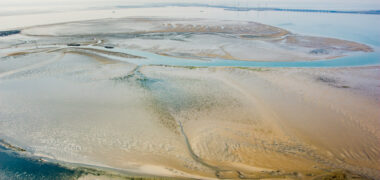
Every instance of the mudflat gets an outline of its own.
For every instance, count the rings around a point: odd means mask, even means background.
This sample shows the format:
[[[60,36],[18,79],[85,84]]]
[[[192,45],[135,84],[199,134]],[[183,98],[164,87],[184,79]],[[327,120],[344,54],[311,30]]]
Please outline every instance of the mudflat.
[[[194,59],[203,59],[213,57],[225,59],[253,61],[299,61],[325,59],[329,59],[344,56],[354,52],[373,52],[372,48],[366,45],[350,41],[332,38],[320,37],[306,36],[293,33],[284,29],[259,23],[247,21],[234,21],[205,19],[157,18],[122,18],[120,19],[107,19],[66,23],[62,23],[51,25],[36,26],[22,30],[22,34],[29,35],[47,37],[90,37],[100,39],[105,39],[108,44],[112,44],[122,47],[136,49],[156,53],[162,55]]]
[[[198,19],[128,18],[75,22],[25,28],[18,34],[1,38],[0,65],[0,135],[5,145],[18,148],[42,159],[93,166],[102,169],[122,170],[121,175],[131,173],[152,177],[210,179],[261,179],[266,178],[309,179],[349,178],[380,179],[379,144],[380,66],[331,68],[280,68],[172,66],[168,65],[138,65],[133,62],[170,56],[188,59],[206,60],[211,57],[240,60],[281,61],[317,60],[348,55],[354,52],[371,52],[372,48],[364,44],[338,39],[297,35],[283,29],[254,22],[226,21]],[[105,47],[132,49],[158,54],[162,56],[148,57],[114,50]],[[80,178],[91,179],[97,174],[89,174]],[[70,42],[79,46],[69,46]]]

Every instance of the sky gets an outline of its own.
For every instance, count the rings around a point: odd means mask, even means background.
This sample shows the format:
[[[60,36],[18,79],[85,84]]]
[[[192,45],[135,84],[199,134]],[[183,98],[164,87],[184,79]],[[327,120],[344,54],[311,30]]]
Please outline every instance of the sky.
[[[380,0],[1,0],[0,5],[1,9],[9,8],[22,9],[20,8],[29,9],[37,9],[45,7],[54,7],[58,9],[66,7],[74,7],[78,8],[95,7],[101,8],[101,7],[121,5],[131,5],[155,3],[203,3],[210,4],[242,6],[257,7],[261,7],[265,6],[269,7],[292,8],[324,9],[337,9],[354,10],[359,9],[363,10],[376,9],[380,9]]]
[[[380,10],[380,0],[0,0],[0,30],[6,30],[21,27],[29,26],[37,24],[43,24],[61,21],[68,21],[73,19],[64,19],[68,16],[78,16],[77,19],[88,19],[92,18],[92,14],[88,13],[88,11],[100,10],[104,13],[111,13],[111,14],[106,17],[122,16],[120,13],[114,14],[111,12],[122,10],[115,7],[120,6],[145,5],[160,3],[182,3],[187,4],[192,3],[214,5],[220,5],[238,7],[269,7],[280,8],[303,9],[334,10]]]

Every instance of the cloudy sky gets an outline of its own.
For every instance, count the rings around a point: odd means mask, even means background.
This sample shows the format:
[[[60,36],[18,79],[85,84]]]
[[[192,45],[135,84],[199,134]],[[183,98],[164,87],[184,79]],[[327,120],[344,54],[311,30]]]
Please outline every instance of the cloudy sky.
[[[342,9],[380,9],[380,0],[0,0],[0,6],[5,7],[24,7],[47,6],[51,7],[56,6],[79,6],[83,8],[86,7],[97,7],[117,5],[132,5],[148,3],[172,2],[179,3],[195,3],[218,4],[234,5],[245,6],[262,6],[294,8],[307,8]]]
[[[157,3],[197,3],[213,5],[222,5],[240,7],[271,7],[282,8],[305,9],[334,10],[380,10],[380,0],[0,0],[0,19],[4,19],[4,17],[33,14],[60,13],[76,12],[86,10],[108,10],[113,11],[116,6],[147,5]]]

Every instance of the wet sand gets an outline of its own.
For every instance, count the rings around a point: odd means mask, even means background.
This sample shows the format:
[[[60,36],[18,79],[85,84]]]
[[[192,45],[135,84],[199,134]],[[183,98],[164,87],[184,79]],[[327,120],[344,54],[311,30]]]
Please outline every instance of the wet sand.
[[[25,35],[39,37],[84,37],[100,39],[103,43],[115,46],[146,51],[168,56],[195,59],[219,58],[236,60],[257,61],[298,61],[328,59],[349,55],[355,52],[373,52],[372,48],[366,45],[350,41],[331,38],[307,36],[292,33],[284,29],[259,23],[247,21],[233,21],[209,19],[189,18],[185,19],[177,18],[140,18],[105,19],[77,22],[62,23],[24,28],[21,33]]]
[[[227,68],[187,70],[163,70],[153,69],[153,73],[171,74],[171,77],[182,77],[201,79],[207,83],[195,87],[194,83],[187,85],[182,85],[184,91],[190,94],[201,91],[203,95],[207,97],[212,96],[220,102],[233,97],[234,101],[222,103],[223,107],[214,106],[209,109],[205,108],[180,110],[173,112],[174,116],[183,121],[184,128],[194,152],[207,162],[222,169],[239,172],[233,178],[237,178],[239,174],[249,178],[256,178],[265,176],[263,172],[278,176],[291,176],[292,172],[301,173],[292,178],[308,174],[316,174],[323,173],[324,169],[345,169],[355,173],[366,172],[369,176],[378,178],[378,129],[377,125],[380,115],[377,108],[379,104],[377,97],[379,67],[371,68],[313,69],[245,69]],[[327,83],[319,79],[326,77],[339,78],[333,82]],[[218,81],[219,86],[208,87],[205,84],[215,84]],[[210,92],[216,88],[218,93]],[[189,102],[188,98],[181,102]],[[276,173],[271,172],[281,170]]]
[[[0,137],[12,147],[18,147],[35,156],[65,162],[92,165],[99,168],[121,170],[121,174],[135,173],[153,177],[191,178],[196,179],[261,179],[265,178],[306,179],[346,178],[379,179],[380,170],[379,127],[380,113],[378,109],[380,102],[380,66],[335,68],[259,68],[237,67],[207,67],[150,65],[138,66],[134,64],[106,57],[110,54],[122,58],[133,58],[143,61],[143,57],[84,47],[58,46],[54,48],[37,47],[34,43],[18,44],[16,49],[3,46],[0,59]],[[73,43],[72,35],[28,36],[21,34],[16,37],[37,39],[40,44],[51,45]],[[115,40],[106,35],[102,35],[104,41],[98,42],[100,36],[81,34],[75,42],[95,46],[114,45],[125,46],[111,43]],[[346,51],[368,51],[362,44],[329,39],[318,44],[324,46],[338,42]],[[180,25],[175,31],[213,31],[217,27],[188,26]],[[288,39],[291,43],[306,47],[314,47],[314,43]],[[271,32],[285,32],[276,28],[253,24]],[[54,32],[49,25],[46,31],[39,29],[34,32]],[[324,51],[317,51],[316,57],[321,58]],[[92,179],[95,174],[89,174],[85,179]],[[168,24],[159,28],[171,29]],[[4,39],[2,44],[7,44],[8,39]],[[31,50],[18,50],[23,48]]]
[[[1,95],[2,99],[2,133],[21,142],[20,146],[37,154],[68,162],[73,162],[124,169],[134,172],[173,177],[234,178],[262,178],[266,177],[311,178],[333,173],[342,173],[348,176],[359,175],[363,177],[378,178],[379,173],[378,164],[379,152],[378,145],[379,95],[379,67],[338,68],[333,69],[281,68],[191,68],[156,66],[144,66],[137,69],[132,65],[121,62],[107,63],[79,54],[66,54],[63,58],[52,64],[2,77]],[[15,110],[21,106],[26,111]]]

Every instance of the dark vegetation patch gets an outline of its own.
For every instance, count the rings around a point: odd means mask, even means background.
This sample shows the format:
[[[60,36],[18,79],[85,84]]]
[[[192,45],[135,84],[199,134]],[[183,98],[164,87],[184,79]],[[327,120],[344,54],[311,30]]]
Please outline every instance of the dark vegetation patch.
[[[338,88],[350,88],[350,86],[342,84],[344,83],[340,81],[339,81],[336,79],[328,77],[320,76],[315,80],[326,83],[331,86]]]
[[[69,46],[73,46],[77,47],[81,45],[78,43],[70,43],[66,45]]]
[[[18,30],[11,30],[7,31],[0,31],[0,37],[7,36],[15,34],[18,34],[22,31]]]
[[[309,51],[310,54],[319,55],[325,55],[329,54],[329,51],[325,49],[316,49]]]
[[[119,82],[130,82],[139,83],[137,84],[145,89],[150,90],[152,84],[157,82],[160,81],[159,79],[151,78],[146,77],[145,75],[140,72],[140,66],[138,66],[126,75],[115,77],[110,79]]]
[[[337,80],[329,77],[318,76],[320,77],[317,77],[317,80],[322,82],[329,83],[337,83]]]
[[[26,150],[20,147],[12,145],[11,144],[7,142],[2,139],[0,139],[0,146],[7,147],[5,148],[11,149],[15,151],[19,151],[21,152],[26,151]]]

